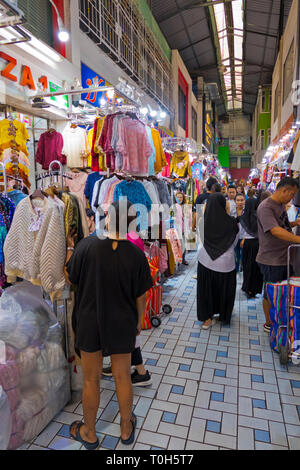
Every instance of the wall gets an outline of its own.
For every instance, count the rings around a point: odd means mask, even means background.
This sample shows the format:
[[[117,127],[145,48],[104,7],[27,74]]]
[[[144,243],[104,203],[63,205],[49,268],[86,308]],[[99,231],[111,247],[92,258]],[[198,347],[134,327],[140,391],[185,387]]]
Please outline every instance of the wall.
[[[275,66],[273,74],[272,87],[272,97],[273,109],[272,113],[271,138],[273,143],[276,143],[281,136],[283,129],[288,125],[289,127],[289,121],[292,122],[293,104],[291,99],[292,95],[292,89],[289,96],[283,104],[283,85],[284,65],[292,42],[294,39],[294,81],[296,78],[296,71],[298,51],[299,46],[297,33],[298,27],[298,12],[300,5],[298,0],[294,0],[290,12],[284,34],[281,40],[280,49]],[[274,120],[275,110],[275,91],[278,84],[279,84],[279,100],[278,119]]]
[[[148,5],[146,0],[136,0],[136,2],[138,6],[140,11],[144,17],[148,25],[154,34],[164,53],[171,63],[172,55],[171,49],[158,24],[153,16],[151,11]]]
[[[179,70],[183,76],[183,77],[189,88],[188,95],[188,137],[191,138],[192,136],[192,105],[197,112],[198,116],[198,143],[202,143],[202,124],[203,120],[202,101],[198,101],[192,91],[192,80],[186,67],[178,51],[179,50],[172,50],[172,61],[173,81],[172,79],[173,87],[173,99],[175,111],[174,128],[174,132],[176,136],[182,137],[186,137],[186,131],[179,125],[178,120],[179,113],[178,112],[178,98],[179,76]]]

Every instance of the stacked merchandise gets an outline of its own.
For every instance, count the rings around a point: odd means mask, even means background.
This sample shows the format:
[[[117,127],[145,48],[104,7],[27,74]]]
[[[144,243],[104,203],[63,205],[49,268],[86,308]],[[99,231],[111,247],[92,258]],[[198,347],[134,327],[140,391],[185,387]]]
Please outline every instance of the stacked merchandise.
[[[65,284],[64,268],[66,256],[66,238],[71,227],[75,229],[78,235],[77,242],[89,235],[83,202],[71,193],[58,191],[55,187],[47,189],[47,195],[39,190],[30,197],[26,197],[17,206],[10,229],[4,244],[5,270],[8,282],[14,283],[17,277],[31,282],[32,284],[42,286],[45,291],[52,299],[59,298]]]
[[[24,442],[29,442],[36,438],[56,415],[69,402],[69,378],[68,367],[62,347],[62,334],[61,329],[56,319],[42,297],[40,289],[24,281],[17,286],[7,289],[0,300],[0,339],[6,346],[6,362],[0,365],[0,385],[7,395],[11,416],[11,428],[8,449],[18,449]]]
[[[4,258],[4,243],[7,236],[9,230],[11,226],[15,210],[15,205],[12,200],[7,197],[3,195],[0,198],[0,295],[1,297],[2,288],[5,286],[7,279],[5,275]]]
[[[9,402],[6,393],[0,385],[0,451],[7,450],[10,439],[12,427],[11,414]]]
[[[21,179],[26,187],[30,189],[29,174],[29,160],[28,158],[29,154],[26,143],[29,139],[29,135],[24,124],[23,124],[17,120],[5,119],[0,122],[0,161],[5,164],[7,174],[15,178]]]

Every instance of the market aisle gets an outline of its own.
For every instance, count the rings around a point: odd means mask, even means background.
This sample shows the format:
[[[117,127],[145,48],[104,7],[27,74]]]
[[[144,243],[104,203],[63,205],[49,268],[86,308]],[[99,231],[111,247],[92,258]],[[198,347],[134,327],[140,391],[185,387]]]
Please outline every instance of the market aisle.
[[[264,317],[260,299],[248,301],[241,292],[239,285],[231,328],[216,325],[209,331],[201,331],[196,315],[196,282],[192,277],[196,268],[196,255],[191,253],[188,257],[190,267],[183,269],[181,275],[168,281],[165,287],[165,303],[169,303],[175,308],[170,318],[165,318],[160,329],[142,333],[143,353],[147,366],[153,375],[153,384],[151,388],[135,389],[135,412],[138,417],[138,427],[135,444],[127,449],[172,449],[176,450],[207,449],[300,449],[300,368],[292,365],[285,367],[280,365],[278,355],[271,352],[267,336],[263,331]],[[120,442],[120,419],[113,380],[102,380],[102,400],[97,427],[101,441],[101,449],[126,449]],[[33,449],[47,448],[63,450],[83,448],[80,444],[68,439],[69,424],[82,417],[82,405],[78,403],[68,406],[28,448]]]

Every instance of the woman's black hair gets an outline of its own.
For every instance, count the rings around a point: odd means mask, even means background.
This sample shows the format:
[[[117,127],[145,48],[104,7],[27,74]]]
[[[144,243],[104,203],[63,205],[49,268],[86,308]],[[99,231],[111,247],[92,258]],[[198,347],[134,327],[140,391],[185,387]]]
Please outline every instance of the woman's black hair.
[[[128,201],[121,200],[111,204],[108,210],[108,214],[111,218],[110,222],[114,226],[110,225],[109,230],[110,232],[114,232],[118,234],[125,228],[128,234],[130,224],[137,218],[137,214],[135,210],[133,205]],[[123,231],[122,234],[123,236]]]

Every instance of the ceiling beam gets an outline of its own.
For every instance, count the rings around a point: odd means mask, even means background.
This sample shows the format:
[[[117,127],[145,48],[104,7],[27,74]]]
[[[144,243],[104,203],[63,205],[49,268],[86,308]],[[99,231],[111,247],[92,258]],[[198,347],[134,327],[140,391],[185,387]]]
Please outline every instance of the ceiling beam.
[[[181,52],[189,48],[199,44],[209,39],[211,39],[211,36],[210,35],[205,37],[200,40],[194,42],[182,48],[178,49],[179,52]]]
[[[226,3],[231,3],[236,0],[214,0],[216,1],[210,0],[200,0],[192,2],[184,7],[178,7],[177,10],[167,14],[161,17],[156,18],[157,22],[160,24],[168,20],[169,20],[180,13],[194,9],[199,8],[212,6],[213,4]]]

